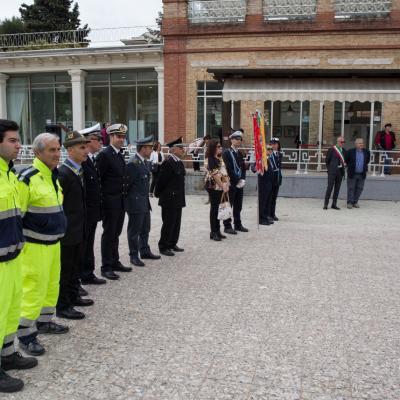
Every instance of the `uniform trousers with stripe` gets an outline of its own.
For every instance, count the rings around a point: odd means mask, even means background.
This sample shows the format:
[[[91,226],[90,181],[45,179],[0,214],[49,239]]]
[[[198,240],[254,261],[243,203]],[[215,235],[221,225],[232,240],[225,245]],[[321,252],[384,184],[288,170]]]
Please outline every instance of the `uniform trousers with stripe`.
[[[41,322],[50,322],[55,311],[55,308],[59,294],[60,268],[60,243],[51,244],[47,245],[27,242],[25,245],[20,256],[22,267],[22,291],[21,314],[18,330],[18,337],[21,342],[27,344],[37,337],[36,321]]]
[[[12,260],[4,262],[0,262],[0,342],[2,345],[1,356],[9,356],[15,352],[14,344],[14,340],[17,330],[20,316],[20,312],[22,291],[21,261],[21,257],[19,256]]]

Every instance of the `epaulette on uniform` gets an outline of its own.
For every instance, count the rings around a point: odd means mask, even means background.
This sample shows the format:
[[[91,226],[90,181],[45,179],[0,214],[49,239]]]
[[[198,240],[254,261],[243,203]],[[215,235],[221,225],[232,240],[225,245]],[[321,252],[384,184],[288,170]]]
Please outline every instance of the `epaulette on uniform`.
[[[18,176],[18,180],[24,182],[27,186],[28,184],[29,186],[31,177],[35,175],[40,171],[33,166],[30,166],[30,167],[23,169]]]

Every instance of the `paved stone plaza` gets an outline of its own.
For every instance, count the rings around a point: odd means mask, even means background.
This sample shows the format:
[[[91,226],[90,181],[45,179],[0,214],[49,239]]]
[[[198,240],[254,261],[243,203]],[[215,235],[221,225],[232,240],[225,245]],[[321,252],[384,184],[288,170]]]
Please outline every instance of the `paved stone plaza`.
[[[270,400],[325,400],[338,399],[400,400],[400,291],[399,266],[400,205],[392,202],[362,202],[360,210],[322,211],[322,201],[309,199],[279,199],[278,212],[281,221],[273,226],[256,228],[256,197],[245,198],[243,222],[252,231],[218,243],[209,241],[208,210],[205,196],[188,196],[188,207],[184,210],[181,246],[185,248],[185,253],[146,264],[146,268],[136,268],[117,282],[108,282],[106,286],[89,288],[95,303],[85,321],[69,323],[72,333],[56,337],[41,337],[48,350],[37,369],[12,375],[24,377],[26,386],[22,393],[3,397],[9,399],[83,399],[201,400],[205,399]],[[152,246],[155,251],[160,229],[160,211],[154,199]],[[122,240],[122,262],[129,263],[125,231]]]

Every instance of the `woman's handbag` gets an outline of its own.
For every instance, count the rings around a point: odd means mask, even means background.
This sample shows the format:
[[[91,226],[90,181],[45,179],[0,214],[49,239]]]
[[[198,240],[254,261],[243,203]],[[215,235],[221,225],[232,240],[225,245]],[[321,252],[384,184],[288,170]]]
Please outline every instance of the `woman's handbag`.
[[[221,201],[219,205],[218,214],[218,220],[222,220],[223,221],[232,218],[233,213],[231,205],[229,199],[229,194],[224,192],[223,192],[221,197]]]

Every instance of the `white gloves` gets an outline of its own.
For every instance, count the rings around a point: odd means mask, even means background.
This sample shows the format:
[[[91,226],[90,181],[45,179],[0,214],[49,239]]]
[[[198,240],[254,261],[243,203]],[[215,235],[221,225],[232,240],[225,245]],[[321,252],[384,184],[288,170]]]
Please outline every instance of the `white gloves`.
[[[236,184],[236,188],[240,188],[239,189],[244,187],[246,182],[245,181],[244,179],[240,179],[237,185]]]

